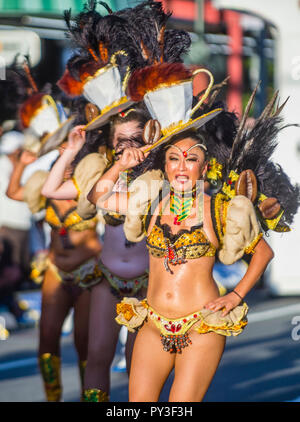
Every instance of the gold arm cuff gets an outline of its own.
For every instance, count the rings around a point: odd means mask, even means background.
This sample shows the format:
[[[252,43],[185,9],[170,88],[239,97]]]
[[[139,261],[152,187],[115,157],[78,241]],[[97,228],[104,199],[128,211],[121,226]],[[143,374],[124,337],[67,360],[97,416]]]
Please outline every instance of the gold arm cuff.
[[[77,197],[76,199],[77,201],[80,196],[81,192],[79,188],[78,184],[74,176],[73,175],[72,180],[74,185],[77,191]]]
[[[257,244],[260,240],[262,238],[263,234],[261,231],[256,237],[251,243],[251,244],[247,246],[244,250],[245,253],[248,254],[254,254],[255,252],[255,250],[254,250]]]

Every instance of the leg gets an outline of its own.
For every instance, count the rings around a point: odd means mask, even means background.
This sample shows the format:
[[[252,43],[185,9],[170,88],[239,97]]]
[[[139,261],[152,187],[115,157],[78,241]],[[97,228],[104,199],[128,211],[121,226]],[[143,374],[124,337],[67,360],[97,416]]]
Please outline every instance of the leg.
[[[138,333],[132,333],[128,332],[126,344],[125,349],[126,367],[128,375],[129,375],[130,371],[132,355],[134,344],[137,334]]]
[[[202,400],[212,380],[221,359],[224,350],[226,337],[213,332],[205,334],[200,334],[190,331],[190,337],[193,343],[185,348],[182,353],[177,355],[175,361],[175,378],[170,393],[169,402],[198,402]]]
[[[154,402],[158,401],[160,393],[166,380],[174,366],[175,356],[164,351],[160,338],[160,332],[150,320],[149,322],[145,323],[138,333],[135,342],[133,350],[129,381],[129,402]]]
[[[134,344],[137,335],[136,331],[135,333],[130,333],[128,330],[125,349],[126,367],[128,375],[129,375],[131,363],[132,355]],[[141,300],[147,296],[147,289],[143,288],[138,292],[138,296],[139,300]]]
[[[40,325],[40,333],[39,354],[48,353],[54,354],[58,356],[60,355],[60,338],[62,326],[65,319],[72,306],[72,299],[61,283],[51,269],[47,269],[42,286],[42,303]]]
[[[84,383],[86,392],[86,401],[99,401],[92,398],[98,394],[91,396],[88,400],[89,392],[86,390],[100,390],[108,395],[110,391],[110,367],[113,360],[120,330],[120,326],[116,323],[114,319],[116,315],[116,305],[119,300],[111,293],[109,284],[105,279],[99,284],[95,285],[92,289],[91,294],[90,311],[89,328],[88,357]]]
[[[52,270],[48,269],[45,274],[42,289],[42,305],[40,327],[39,361],[41,372],[43,378],[46,395],[48,401],[59,401],[61,397],[60,362],[60,338],[62,326],[65,318],[72,305],[71,299]]]
[[[89,290],[84,290],[79,296],[74,304],[74,341],[75,345],[78,355],[80,361],[83,361],[87,359],[88,335],[89,320],[90,300],[91,294]]]
[[[79,364],[79,370],[81,386],[81,397],[83,397],[83,391],[84,375],[86,364],[87,357],[88,337],[89,312],[90,302],[90,290],[84,290],[77,298],[74,305],[74,341],[78,356]]]

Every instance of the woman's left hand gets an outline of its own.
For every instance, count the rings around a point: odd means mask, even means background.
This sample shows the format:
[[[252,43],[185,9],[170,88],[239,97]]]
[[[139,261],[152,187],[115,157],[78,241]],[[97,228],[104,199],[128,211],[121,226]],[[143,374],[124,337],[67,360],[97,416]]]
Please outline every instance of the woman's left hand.
[[[218,298],[215,300],[210,302],[203,307],[206,309],[208,309],[214,312],[219,310],[223,310],[222,316],[226,316],[229,312],[241,303],[241,299],[233,292],[232,292]]]
[[[70,132],[68,136],[68,142],[67,147],[66,149],[71,151],[75,153],[79,152],[79,151],[83,146],[85,142],[86,138],[86,133],[83,129],[86,127],[83,125],[78,125],[73,128]]]

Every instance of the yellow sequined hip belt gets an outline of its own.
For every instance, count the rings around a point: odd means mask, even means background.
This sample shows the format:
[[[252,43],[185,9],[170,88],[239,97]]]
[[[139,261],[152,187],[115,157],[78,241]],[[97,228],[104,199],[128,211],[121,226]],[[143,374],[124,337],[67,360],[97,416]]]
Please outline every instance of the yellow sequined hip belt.
[[[101,260],[99,260],[98,263],[100,269],[112,288],[119,294],[132,296],[136,295],[138,291],[144,287],[147,287],[148,281],[148,271],[137,277],[128,279],[117,276],[110,272],[110,270],[103,264]]]
[[[157,312],[148,304],[146,299],[139,301],[135,298],[124,298],[121,303],[117,303],[117,317],[115,318],[118,323],[127,327],[129,331],[133,332],[142,326],[145,320],[151,319],[159,330],[164,350],[174,353],[180,353],[183,348],[192,343],[187,333],[193,326],[195,331],[201,334],[213,332],[226,336],[235,336],[241,333],[247,324],[247,317],[248,307],[246,303],[241,304],[229,312],[226,316],[222,316],[223,309],[215,312],[208,309],[202,309],[180,318],[168,318],[163,316]]]
[[[93,257],[79,266],[75,269],[71,271],[67,272],[63,271],[58,268],[50,261],[49,267],[55,271],[57,276],[63,284],[68,284],[77,285],[82,288],[89,288],[99,283],[102,279],[102,272],[98,265],[98,258]]]
[[[94,257],[85,262],[72,271],[66,272],[58,268],[50,259],[47,254],[43,254],[34,261],[32,261],[31,265],[32,269],[31,273],[31,277],[35,282],[39,283],[42,281],[44,274],[47,269],[51,269],[54,273],[58,280],[64,284],[69,285],[74,285],[78,286],[82,288],[89,288],[98,283],[102,280],[102,273],[98,265],[98,258]]]

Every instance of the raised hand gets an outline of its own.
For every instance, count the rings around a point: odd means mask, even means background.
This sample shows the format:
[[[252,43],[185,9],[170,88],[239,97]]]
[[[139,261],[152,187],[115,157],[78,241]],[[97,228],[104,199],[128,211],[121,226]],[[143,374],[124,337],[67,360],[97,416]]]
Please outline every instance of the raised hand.
[[[75,153],[79,152],[80,148],[81,149],[85,142],[86,138],[86,132],[82,129],[86,126],[82,125],[78,125],[73,128],[70,132],[68,136],[68,142],[67,147],[66,149]]]
[[[128,169],[132,168],[141,163],[142,163],[149,154],[149,152],[145,153],[144,154],[144,150],[148,148],[148,145],[138,148],[130,147],[132,148],[126,148],[123,152],[118,162],[118,165],[121,171],[124,171]]]
[[[24,150],[21,155],[20,158],[20,162],[25,166],[29,165],[37,159],[37,156],[33,153],[29,151],[25,150]]]

